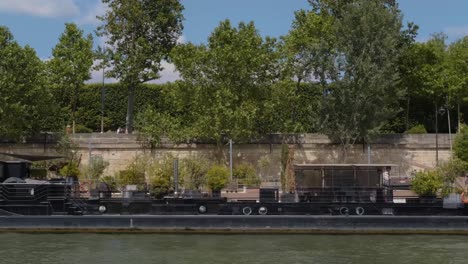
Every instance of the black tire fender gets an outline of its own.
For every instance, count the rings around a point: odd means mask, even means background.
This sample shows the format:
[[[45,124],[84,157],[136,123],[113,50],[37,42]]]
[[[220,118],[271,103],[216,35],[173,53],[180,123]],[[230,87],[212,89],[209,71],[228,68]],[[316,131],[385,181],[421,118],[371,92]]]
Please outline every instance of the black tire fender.
[[[242,213],[245,215],[249,215],[253,213],[251,212],[253,212],[251,207],[247,206],[245,206],[244,208],[243,206]]]
[[[356,215],[364,215],[365,213],[365,209],[362,207],[356,207],[355,210]]]
[[[267,215],[268,213],[268,211],[267,207],[263,206],[262,206],[258,209],[258,213],[261,215]]]
[[[349,215],[349,209],[346,207],[341,207],[339,210],[340,215]]]

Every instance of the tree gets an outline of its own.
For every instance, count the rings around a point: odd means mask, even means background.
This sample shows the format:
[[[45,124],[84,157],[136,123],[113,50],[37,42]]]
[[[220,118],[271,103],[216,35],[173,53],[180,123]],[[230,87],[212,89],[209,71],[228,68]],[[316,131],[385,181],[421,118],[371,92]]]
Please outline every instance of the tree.
[[[455,137],[454,144],[454,153],[457,158],[465,162],[468,162],[468,127],[465,125],[466,126],[462,126],[462,127],[459,134]]]
[[[452,81],[449,90],[450,96],[455,102],[457,106],[458,127],[458,131],[460,132],[461,126],[461,121],[462,117],[461,115],[460,106],[463,101],[468,101],[468,36],[465,37],[451,44],[448,48],[448,62],[451,74],[452,72],[451,79]]]
[[[292,28],[286,36],[282,38],[283,42],[280,49],[284,61],[282,69],[283,73],[285,79],[291,79],[295,81],[295,85],[285,86],[282,87],[286,94],[282,95],[284,102],[279,102],[274,105],[288,104],[276,114],[288,113],[289,117],[282,123],[289,124],[285,128],[290,132],[316,132],[318,124],[319,106],[320,98],[326,88],[328,80],[335,79],[337,73],[334,65],[334,61],[336,56],[334,46],[336,41],[336,37],[333,33],[333,17],[327,12],[318,13],[313,10],[311,11],[300,10],[295,13],[295,20],[293,21]],[[318,85],[310,85],[315,82]],[[302,102],[302,98],[307,99]],[[282,83],[288,83],[286,80]],[[309,95],[315,95],[313,98]]]
[[[173,60],[183,79],[184,85],[179,98],[186,103],[185,108],[192,115],[187,118],[193,122],[187,122],[186,131],[194,138],[205,139],[214,141],[220,150],[224,139],[229,138],[239,142],[245,141],[255,137],[262,131],[266,130],[261,119],[265,112],[264,105],[269,102],[270,94],[270,87],[278,77],[277,68],[278,57],[276,51],[276,40],[269,38],[263,39],[257,31],[253,23],[239,23],[238,27],[232,27],[229,19],[220,23],[210,36],[207,45],[184,44],[177,47],[172,54]]]
[[[453,193],[454,191],[454,183],[458,177],[464,177],[466,172],[468,172],[468,162],[461,160],[457,158],[452,158],[452,159],[444,163],[439,167],[438,166],[437,171],[442,178],[445,183],[445,187],[443,191],[444,194]]]
[[[206,175],[206,183],[209,189],[210,188],[213,192],[217,192],[219,191],[226,186],[229,181],[229,171],[225,166],[219,165],[213,165],[208,171]]]
[[[233,177],[239,181],[239,183],[240,183],[246,186],[256,186],[256,187],[260,186],[261,182],[261,178],[257,175],[255,170],[252,165],[247,164],[243,163],[236,166],[233,171]]]
[[[165,136],[173,139],[178,137],[173,135],[179,131],[179,117],[174,117],[167,113],[159,112],[152,108],[148,106],[144,111],[137,115],[136,119],[135,126],[138,130],[139,135],[142,135],[146,139],[152,150],[156,147],[160,146],[162,138]]]
[[[329,79],[336,79],[337,72],[334,66],[336,54],[335,49],[336,37],[334,33],[334,18],[327,12],[318,13],[314,11],[310,11],[300,10],[295,13],[295,18],[291,29],[287,36],[283,37],[284,44],[282,47],[283,54],[286,58],[286,70],[296,81],[296,89],[299,89],[301,82],[309,82],[313,81],[319,83],[324,90]]]
[[[102,157],[98,156],[96,157],[91,157],[89,161],[88,167],[86,171],[88,177],[93,180],[98,180],[103,174],[109,165],[109,162],[104,160]]]
[[[55,87],[55,95],[64,103],[61,107],[71,110],[72,129],[75,134],[76,114],[79,97],[80,89],[84,86],[84,82],[90,79],[91,75],[90,71],[93,64],[93,39],[91,33],[84,37],[83,32],[75,23],[66,23],[64,33],[60,36],[58,44],[53,48],[52,52],[53,58],[47,63],[50,73],[51,81]]]
[[[105,15],[99,18],[103,23],[97,30],[98,36],[105,37],[111,68],[105,75],[119,79],[128,89],[128,100],[126,122],[126,129],[129,134],[133,132],[133,119],[135,90],[138,85],[159,78],[159,72],[163,69],[162,61],[167,58],[169,53],[174,46],[182,31],[183,7],[179,0],[102,0],[109,8]]]
[[[415,176],[412,180],[412,188],[414,192],[421,196],[435,196],[438,191],[442,189],[444,183],[443,179],[437,171],[433,170],[434,171],[425,171],[417,172]]]
[[[34,50],[30,46],[21,47],[14,39],[8,28],[0,26],[0,125],[0,138],[12,140],[21,140],[28,136],[44,131],[55,131],[60,127],[61,122],[56,105],[49,88],[45,73],[44,63],[37,56]]]
[[[181,176],[185,181],[185,187],[190,189],[199,190],[205,185],[206,181],[205,177],[209,168],[209,161],[203,158],[199,157],[191,157],[185,158],[182,162],[181,172]]]
[[[149,165],[148,172],[149,177],[150,181],[150,193],[158,198],[162,198],[163,196],[168,194],[171,190],[175,191],[174,180],[174,166],[173,168],[174,156],[170,155],[165,155],[163,159],[159,161],[153,163]],[[178,177],[178,183],[180,186],[183,182],[183,177]]]
[[[380,0],[357,0],[340,2],[338,10],[333,3],[330,7],[334,14],[333,32],[336,36],[335,51],[336,55],[334,58],[337,75],[328,80],[327,88],[324,92],[322,115],[322,131],[332,139],[340,142],[342,149],[342,161],[345,161],[348,148],[359,140],[369,142],[374,134],[392,117],[399,111],[398,100],[402,93],[397,89],[398,75],[397,63],[401,53],[400,47],[402,36],[402,20],[400,12],[393,4],[388,4]],[[326,10],[322,7],[319,11]]]

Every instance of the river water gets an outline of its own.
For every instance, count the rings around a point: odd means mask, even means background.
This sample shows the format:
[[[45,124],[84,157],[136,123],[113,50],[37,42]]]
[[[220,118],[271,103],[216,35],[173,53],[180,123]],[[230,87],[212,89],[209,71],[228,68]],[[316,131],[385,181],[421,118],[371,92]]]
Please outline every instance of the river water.
[[[372,263],[413,264],[468,263],[468,236],[365,235],[199,235],[124,234],[23,234],[8,233],[0,235],[0,264],[17,263],[45,263],[49,264],[60,263],[72,264],[77,263],[110,263],[115,264],[166,263],[175,264],[186,263],[215,264],[234,263],[283,263],[287,264],[300,263],[357,263],[361,264]]]

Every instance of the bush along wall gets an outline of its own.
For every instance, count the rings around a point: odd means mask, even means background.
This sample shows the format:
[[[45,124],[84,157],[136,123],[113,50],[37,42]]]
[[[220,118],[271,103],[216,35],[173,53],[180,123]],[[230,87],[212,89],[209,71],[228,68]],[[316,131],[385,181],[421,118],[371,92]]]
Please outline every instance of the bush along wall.
[[[104,91],[104,131],[116,131],[118,127],[125,127],[125,122],[127,107],[128,90],[119,83],[114,84],[88,84],[81,90],[77,114],[77,124],[89,129],[94,132],[99,132],[101,128],[101,109],[102,105],[101,101],[103,89]],[[136,89],[135,104],[135,116],[146,108],[151,107],[154,109],[163,110],[170,105],[166,96],[166,91],[172,90],[177,83],[169,83],[167,84],[145,84],[141,85]]]

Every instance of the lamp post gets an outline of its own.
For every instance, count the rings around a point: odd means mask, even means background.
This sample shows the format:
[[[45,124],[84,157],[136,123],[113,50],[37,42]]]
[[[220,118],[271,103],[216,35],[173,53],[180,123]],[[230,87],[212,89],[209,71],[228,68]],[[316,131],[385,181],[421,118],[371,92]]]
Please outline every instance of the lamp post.
[[[450,155],[452,155],[452,146],[451,129],[450,112],[448,104],[444,107],[436,108],[435,119],[436,128],[435,126],[436,136],[436,162],[437,166],[439,165],[438,152],[438,115],[444,115],[447,110],[448,129],[449,137]]]

